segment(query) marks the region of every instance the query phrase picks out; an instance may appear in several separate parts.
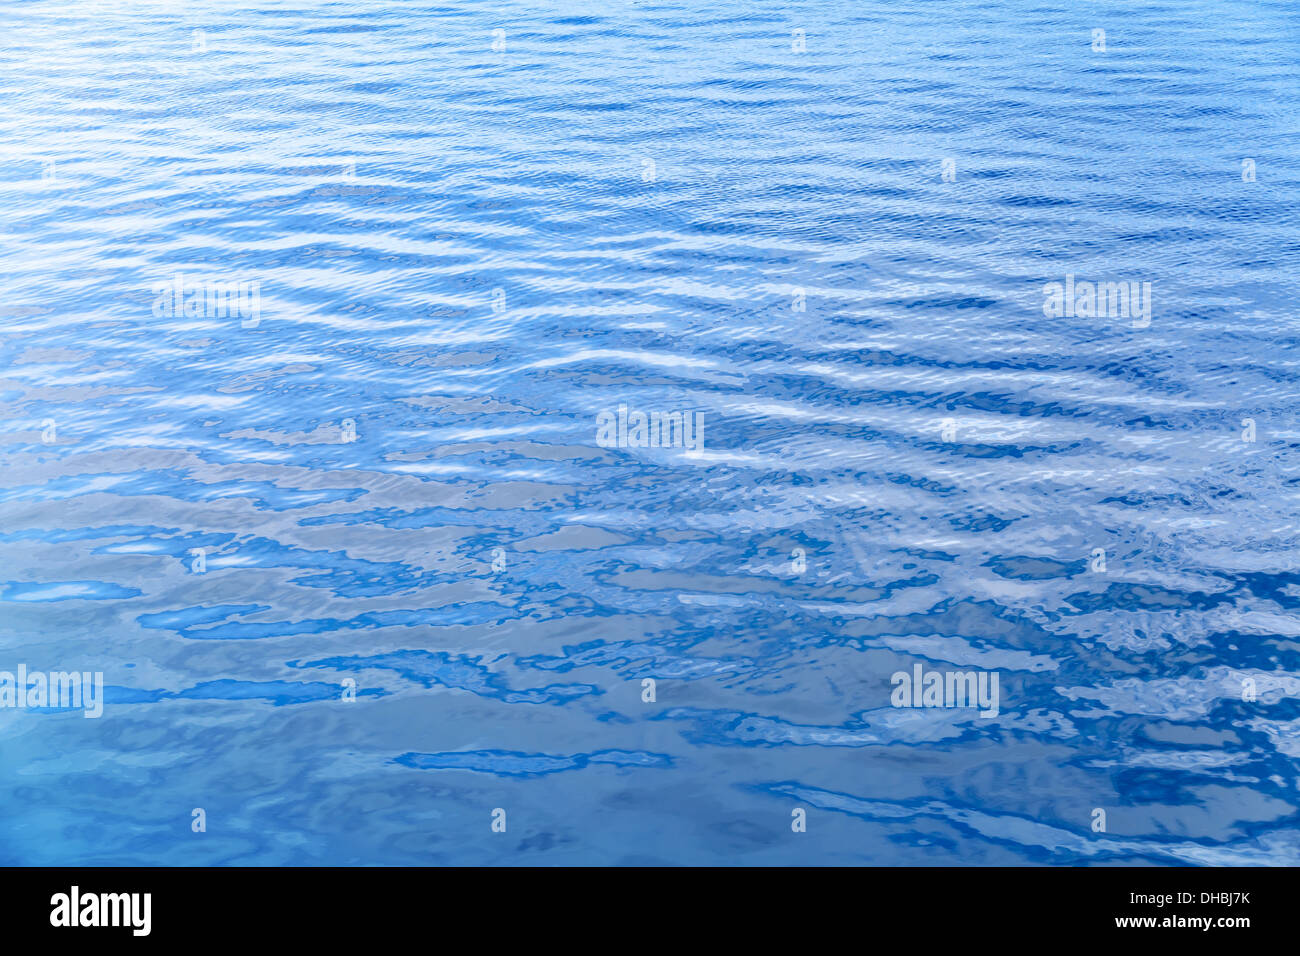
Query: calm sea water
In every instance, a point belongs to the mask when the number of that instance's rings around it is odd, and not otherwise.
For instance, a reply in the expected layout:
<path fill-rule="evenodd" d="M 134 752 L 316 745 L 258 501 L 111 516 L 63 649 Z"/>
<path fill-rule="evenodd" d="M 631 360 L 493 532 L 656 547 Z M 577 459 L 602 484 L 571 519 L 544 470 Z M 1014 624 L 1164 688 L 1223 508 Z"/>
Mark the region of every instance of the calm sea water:
<path fill-rule="evenodd" d="M 1292 2 L 636 2 L 12 2 L 0 13 L 0 314 L 0 670 L 103 672 L 105 711 L 0 708 L 0 859 L 9 864 L 1297 864 L 1300 734 L 1300 490 L 1297 486 L 1300 13 Z M 619 407 L 702 419 L 703 449 L 601 447 L 596 421 Z M 893 707 L 894 674 L 997 675 L 998 708 Z M 1141 315 L 1052 309 L 1045 285 L 1150 282 Z"/>

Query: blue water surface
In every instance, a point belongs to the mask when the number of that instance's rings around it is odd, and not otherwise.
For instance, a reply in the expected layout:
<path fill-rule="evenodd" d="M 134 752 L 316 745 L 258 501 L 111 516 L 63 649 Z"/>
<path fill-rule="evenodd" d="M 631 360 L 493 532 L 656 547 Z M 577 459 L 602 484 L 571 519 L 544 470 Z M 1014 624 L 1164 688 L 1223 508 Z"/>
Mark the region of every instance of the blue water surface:
<path fill-rule="evenodd" d="M 0 862 L 11 864 L 1211 864 L 1300 864 L 1300 480 L 1297 476 L 1300 302 L 1300 10 L 1292 0 L 649 1 L 7 0 L 0 12 L 0 669 L 102 671 L 105 713 L 0 708 Z M 916 667 L 999 675 L 1000 709 L 893 707 L 893 675 Z M 596 419 L 619 408 L 702 415 L 703 449 L 601 447 Z M 1045 284 L 1076 280 L 1151 283 L 1151 321 L 1045 311 Z M 175 278 L 243 287 L 258 311 L 176 310 L 158 296 Z"/>

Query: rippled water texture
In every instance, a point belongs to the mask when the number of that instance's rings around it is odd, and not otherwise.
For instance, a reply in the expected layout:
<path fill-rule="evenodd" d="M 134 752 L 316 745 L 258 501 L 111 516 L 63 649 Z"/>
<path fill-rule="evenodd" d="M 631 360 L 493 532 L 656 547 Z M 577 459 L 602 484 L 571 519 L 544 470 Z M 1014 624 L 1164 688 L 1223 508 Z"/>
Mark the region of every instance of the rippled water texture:
<path fill-rule="evenodd" d="M 3 249 L 0 355 L 0 670 L 103 672 L 106 710 L 0 709 L 1 860 L 15 864 L 1299 864 L 1300 510 L 1296 471 L 1300 13 L 1292 2 L 635 2 L 16 2 L 0 12 L 0 243 Z M 601 447 L 596 422 L 619 408 L 702 415 L 703 449 Z M 892 707 L 894 673 L 997 674 L 997 716 L 966 708 Z M 1044 285 L 1076 281 L 1151 283 L 1149 318 L 1052 313 Z M 176 310 L 175 275 L 206 293 Z"/>

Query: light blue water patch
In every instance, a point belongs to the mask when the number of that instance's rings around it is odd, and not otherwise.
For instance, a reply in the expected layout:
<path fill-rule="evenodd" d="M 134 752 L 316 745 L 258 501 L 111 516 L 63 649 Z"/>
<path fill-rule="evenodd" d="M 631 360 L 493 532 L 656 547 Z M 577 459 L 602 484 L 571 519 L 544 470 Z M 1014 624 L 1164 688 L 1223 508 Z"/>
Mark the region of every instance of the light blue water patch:
<path fill-rule="evenodd" d="M 126 587 L 103 581 L 51 581 L 47 582 L 12 582 L 0 584 L 0 601 L 11 602 L 53 602 L 79 600 L 106 600 L 131 598 L 140 595 L 141 591 L 132 587 Z"/>
<path fill-rule="evenodd" d="M 510 776 L 534 776 L 584 768 L 592 764 L 622 767 L 665 767 L 671 763 L 665 755 L 636 752 L 602 751 L 594 753 L 559 756 L 491 751 L 477 751 L 436 754 L 406 753 L 396 758 L 395 763 L 421 770 L 466 770 Z"/>

